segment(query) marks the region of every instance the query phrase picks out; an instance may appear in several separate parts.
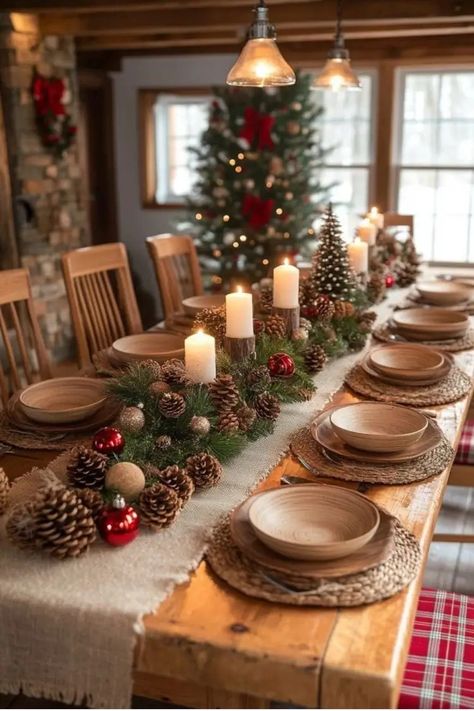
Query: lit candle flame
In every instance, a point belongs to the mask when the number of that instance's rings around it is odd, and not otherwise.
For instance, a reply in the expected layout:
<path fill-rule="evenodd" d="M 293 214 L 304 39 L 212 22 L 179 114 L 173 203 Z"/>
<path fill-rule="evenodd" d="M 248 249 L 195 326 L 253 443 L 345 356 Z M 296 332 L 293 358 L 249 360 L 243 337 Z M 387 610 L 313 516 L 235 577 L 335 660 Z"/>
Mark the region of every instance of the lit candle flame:
<path fill-rule="evenodd" d="M 289 265 L 289 259 L 287 258 L 285 258 L 283 262 L 284 265 Z"/>
<path fill-rule="evenodd" d="M 204 333 L 203 328 L 202 330 L 201 328 L 197 330 L 197 335 L 203 335 Z"/>
<path fill-rule="evenodd" d="M 371 208 L 370 213 L 373 215 L 377 215 L 378 213 L 378 208 L 374 206 L 374 207 Z"/>
<path fill-rule="evenodd" d="M 242 293 L 243 291 L 242 287 L 241 286 L 237 286 L 236 288 L 236 292 L 238 293 Z"/>
<path fill-rule="evenodd" d="M 356 237 L 354 241 L 355 244 L 359 244 L 361 243 L 361 239 L 360 237 Z"/>

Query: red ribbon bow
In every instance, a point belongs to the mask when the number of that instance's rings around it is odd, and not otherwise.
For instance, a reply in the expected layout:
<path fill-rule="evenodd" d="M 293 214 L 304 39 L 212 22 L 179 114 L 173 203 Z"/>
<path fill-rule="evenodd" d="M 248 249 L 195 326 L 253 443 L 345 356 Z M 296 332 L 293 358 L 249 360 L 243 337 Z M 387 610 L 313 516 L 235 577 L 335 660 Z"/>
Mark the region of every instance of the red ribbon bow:
<path fill-rule="evenodd" d="M 275 118 L 268 114 L 262 114 L 252 107 L 247 107 L 244 112 L 244 124 L 240 133 L 240 137 L 246 139 L 251 146 L 255 143 L 259 150 L 271 150 L 275 147 L 271 136 L 271 132 L 275 122 Z"/>
<path fill-rule="evenodd" d="M 46 78 L 38 75 L 34 77 L 33 86 L 33 96 L 36 108 L 37 114 L 41 116 L 51 113 L 55 116 L 63 116 L 65 112 L 64 104 L 62 102 L 65 89 L 64 80 L 55 78 Z"/>
<path fill-rule="evenodd" d="M 257 196 L 249 194 L 245 194 L 242 205 L 242 212 L 244 217 L 247 218 L 248 224 L 253 228 L 257 230 L 265 226 L 269 223 L 273 213 L 275 201 L 272 199 L 263 199 Z"/>

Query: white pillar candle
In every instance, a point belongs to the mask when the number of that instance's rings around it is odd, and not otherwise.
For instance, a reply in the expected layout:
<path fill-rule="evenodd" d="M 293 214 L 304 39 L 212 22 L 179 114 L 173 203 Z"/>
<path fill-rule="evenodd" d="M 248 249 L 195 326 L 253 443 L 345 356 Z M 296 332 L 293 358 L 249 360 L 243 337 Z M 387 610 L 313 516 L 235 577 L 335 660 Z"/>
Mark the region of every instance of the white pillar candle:
<path fill-rule="evenodd" d="M 226 336 L 230 338 L 249 338 L 254 336 L 253 323 L 253 310 L 252 295 L 247 293 L 243 293 L 241 287 L 237 287 L 237 292 L 226 295 Z"/>
<path fill-rule="evenodd" d="M 357 237 L 354 242 L 348 245 L 348 254 L 351 266 L 356 274 L 364 273 L 368 273 L 368 244 Z"/>
<path fill-rule="evenodd" d="M 368 212 L 366 217 L 374 224 L 377 229 L 383 229 L 384 225 L 384 215 L 378 211 L 378 207 L 372 207 L 369 213 Z"/>
<path fill-rule="evenodd" d="M 361 240 L 365 242 L 370 246 L 374 246 L 376 242 L 377 228 L 373 222 L 367 218 L 364 218 L 357 228 L 357 233 Z"/>
<path fill-rule="evenodd" d="M 273 272 L 273 306 L 278 308 L 289 309 L 298 307 L 299 303 L 299 272 L 298 268 L 289 264 L 289 260 L 285 259 L 283 264 L 275 268 Z"/>
<path fill-rule="evenodd" d="M 185 367 L 188 378 L 195 383 L 208 383 L 214 380 L 216 376 L 216 361 L 215 338 L 199 330 L 197 333 L 190 336 L 185 339 Z"/>

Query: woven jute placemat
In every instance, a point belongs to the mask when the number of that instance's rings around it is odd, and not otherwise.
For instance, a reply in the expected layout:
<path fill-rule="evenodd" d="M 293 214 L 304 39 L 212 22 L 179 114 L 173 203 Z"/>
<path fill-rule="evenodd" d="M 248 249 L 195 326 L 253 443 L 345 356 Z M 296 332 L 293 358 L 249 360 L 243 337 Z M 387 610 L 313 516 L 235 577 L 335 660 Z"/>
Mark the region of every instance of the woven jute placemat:
<path fill-rule="evenodd" d="M 474 348 L 474 330 L 470 329 L 464 337 L 450 340 L 432 341 L 409 341 L 401 338 L 400 342 L 415 343 L 430 346 L 439 350 L 453 353 Z M 382 342 L 398 342 L 393 340 L 395 333 L 390 325 L 386 323 L 374 329 L 372 333 L 374 338 Z"/>
<path fill-rule="evenodd" d="M 23 431 L 12 426 L 4 412 L 0 413 L 0 442 L 21 449 L 35 449 L 55 451 L 63 451 L 80 444 L 90 443 L 92 434 L 83 432 L 63 434 L 59 433 L 38 433 Z"/>
<path fill-rule="evenodd" d="M 386 464 L 376 464 L 344 459 L 330 453 L 325 454 L 322 447 L 316 442 L 311 433 L 310 428 L 306 427 L 300 430 L 291 441 L 291 450 L 304 467 L 317 476 L 327 476 L 341 480 L 390 485 L 400 485 L 422 480 L 435 475 L 442 473 L 451 462 L 454 456 L 454 450 L 444 437 L 438 445 L 430 451 L 409 461 Z"/>
<path fill-rule="evenodd" d="M 212 541 L 206 555 L 208 562 L 215 573 L 232 587 L 247 595 L 273 602 L 300 606 L 349 607 L 376 602 L 395 595 L 411 582 L 419 570 L 421 555 L 418 543 L 414 536 L 397 520 L 394 527 L 394 552 L 384 563 L 363 572 L 338 578 L 313 581 L 310 589 L 304 591 L 291 588 L 287 581 L 283 582 L 279 578 L 274 578 L 243 554 L 234 543 L 230 531 L 229 518 L 227 518 L 215 529 Z"/>
<path fill-rule="evenodd" d="M 425 386 L 404 386 L 392 385 L 374 378 L 365 371 L 361 365 L 356 365 L 345 375 L 345 382 L 354 392 L 374 400 L 386 402 L 396 402 L 400 404 L 424 407 L 442 405 L 456 401 L 468 394 L 471 388 L 471 380 L 468 375 L 456 366 L 452 367 L 449 373 L 436 384 Z"/>

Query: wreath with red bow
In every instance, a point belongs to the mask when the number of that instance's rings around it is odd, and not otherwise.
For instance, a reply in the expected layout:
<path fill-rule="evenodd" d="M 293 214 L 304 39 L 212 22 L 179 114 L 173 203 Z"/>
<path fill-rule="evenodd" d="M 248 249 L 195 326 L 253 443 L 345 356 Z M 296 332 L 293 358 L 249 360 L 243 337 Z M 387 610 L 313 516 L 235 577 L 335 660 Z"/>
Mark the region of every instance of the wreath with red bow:
<path fill-rule="evenodd" d="M 43 145 L 53 149 L 59 154 L 64 153 L 71 145 L 75 137 L 77 128 L 72 122 L 72 118 L 65 108 L 64 99 L 66 88 L 64 80 L 60 78 L 45 77 L 35 73 L 32 90 L 36 117 L 38 129 Z"/>

